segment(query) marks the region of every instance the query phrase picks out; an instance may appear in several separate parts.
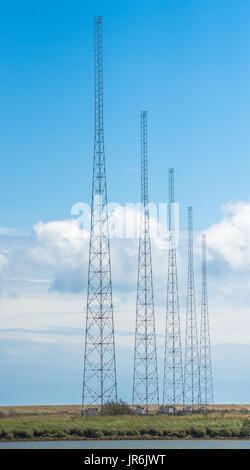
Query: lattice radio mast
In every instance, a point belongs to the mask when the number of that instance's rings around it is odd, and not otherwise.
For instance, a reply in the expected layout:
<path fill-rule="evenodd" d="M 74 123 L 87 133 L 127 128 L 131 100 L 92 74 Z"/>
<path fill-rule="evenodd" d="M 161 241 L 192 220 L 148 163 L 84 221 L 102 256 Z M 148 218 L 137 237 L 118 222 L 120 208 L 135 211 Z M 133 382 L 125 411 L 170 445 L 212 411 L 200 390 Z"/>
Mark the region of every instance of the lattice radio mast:
<path fill-rule="evenodd" d="M 142 207 L 141 211 L 139 249 L 137 291 L 135 345 L 134 360 L 133 391 L 133 404 L 146 405 L 146 413 L 148 413 L 148 406 L 155 403 L 159 404 L 158 378 L 157 363 L 155 325 L 152 271 L 151 246 L 149 220 L 148 197 L 148 161 L 147 138 L 147 112 L 142 110 L 141 115 L 141 201 Z"/>
<path fill-rule="evenodd" d="M 207 294 L 207 286 L 206 263 L 206 236 L 204 233 L 202 236 L 202 293 L 201 316 L 200 344 L 200 374 L 201 396 L 201 405 L 208 409 L 208 405 L 214 405 L 213 386 L 212 373 L 211 350 L 210 342 L 209 319 L 208 307 Z"/>
<path fill-rule="evenodd" d="M 87 304 L 84 361 L 83 388 L 82 405 L 98 404 L 102 405 L 108 401 L 113 400 L 117 401 L 117 389 L 114 332 L 110 255 L 110 249 L 107 204 L 107 196 L 105 162 L 103 119 L 103 58 L 102 35 L 102 17 L 97 15 L 94 19 L 94 63 L 95 85 L 95 133 L 91 214 L 88 279 Z"/>
<path fill-rule="evenodd" d="M 187 295 L 186 325 L 185 348 L 184 382 L 184 404 L 192 407 L 192 410 L 198 409 L 200 402 L 200 378 L 199 355 L 197 324 L 196 312 L 195 289 L 193 258 L 193 214 L 192 207 L 188 207 L 188 272 Z"/>
<path fill-rule="evenodd" d="M 183 404 L 183 377 L 182 354 L 181 342 L 180 321 L 179 307 L 178 290 L 177 267 L 176 252 L 175 229 L 175 215 L 174 192 L 174 170 L 172 167 L 169 171 L 169 238 L 168 261 L 167 299 L 166 314 L 165 352 L 164 363 L 163 404 L 170 404 L 174 406 L 177 404 Z"/>

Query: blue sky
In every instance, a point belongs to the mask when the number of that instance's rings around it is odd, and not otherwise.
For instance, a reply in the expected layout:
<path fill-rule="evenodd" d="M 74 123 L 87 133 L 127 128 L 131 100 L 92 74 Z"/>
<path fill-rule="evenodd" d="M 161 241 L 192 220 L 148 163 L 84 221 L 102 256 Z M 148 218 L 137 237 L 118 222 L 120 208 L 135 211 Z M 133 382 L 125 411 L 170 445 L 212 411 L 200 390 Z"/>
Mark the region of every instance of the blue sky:
<path fill-rule="evenodd" d="M 88 245 L 70 215 L 72 205 L 79 201 L 90 203 L 93 149 L 93 15 L 103 15 L 104 51 L 104 121 L 109 201 L 123 204 L 140 200 L 140 110 L 148 110 L 150 201 L 165 202 L 168 197 L 167 183 L 169 166 L 176 169 L 176 198 L 180 205 L 181 228 L 186 230 L 186 206 L 194 205 L 195 257 L 198 315 L 200 298 L 200 230 L 206 230 L 208 235 L 208 279 L 216 400 L 220 402 L 246 402 L 249 395 L 250 335 L 249 289 L 250 285 L 250 199 L 249 195 L 250 153 L 249 115 L 250 111 L 250 2 L 241 0 L 178 0 L 123 2 L 105 1 L 39 1 L 3 1 L 0 7 L 0 151 L 1 155 L 0 188 L 1 211 L 0 224 L 0 345 L 1 349 L 0 404 L 43 403 L 80 403 L 81 396 L 83 332 L 88 250 Z M 111 241 L 115 321 L 117 331 L 118 370 L 131 370 L 124 363 L 132 364 L 137 254 L 137 241 L 118 241 Z M 162 262 L 164 252 L 156 238 L 153 242 L 153 254 L 157 327 L 159 335 L 164 330 L 167 263 Z M 184 240 L 180 247 L 179 262 L 181 313 L 184 325 L 186 284 L 186 248 Z M 122 398 L 130 401 L 131 373 L 119 377 Z M 162 340 L 159 336 L 159 357 L 161 362 Z"/>
<path fill-rule="evenodd" d="M 150 189 L 151 200 L 166 201 L 167 168 L 173 166 L 176 170 L 176 188 L 178 201 L 183 205 L 193 204 L 198 216 L 196 222 L 197 228 L 204 228 L 220 218 L 220 206 L 227 200 L 249 200 L 249 179 L 250 161 L 248 157 L 250 145 L 248 118 L 250 103 L 250 65 L 248 60 L 250 41 L 249 23 L 250 5 L 245 1 L 158 1 L 116 2 L 76 1 L 69 2 L 59 1 L 47 2 L 15 1 L 2 3 L 0 8 L 1 60 L 0 115 L 2 132 L 0 147 L 2 158 L 0 181 L 0 196 L 2 201 L 1 222 L 4 226 L 29 230 L 34 221 L 67 218 L 75 201 L 89 201 L 90 196 L 93 135 L 93 14 L 102 14 L 104 19 L 104 50 L 105 138 L 110 201 L 123 202 L 139 200 L 139 111 L 147 108 L 149 116 Z"/>

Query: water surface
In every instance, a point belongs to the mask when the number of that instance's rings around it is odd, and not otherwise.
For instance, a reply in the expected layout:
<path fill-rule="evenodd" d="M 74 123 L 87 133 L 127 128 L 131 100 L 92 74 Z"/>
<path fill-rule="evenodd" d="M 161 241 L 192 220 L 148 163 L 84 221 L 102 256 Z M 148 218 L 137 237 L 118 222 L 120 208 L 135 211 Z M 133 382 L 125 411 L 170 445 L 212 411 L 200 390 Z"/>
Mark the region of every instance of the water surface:
<path fill-rule="evenodd" d="M 100 441 L 57 441 L 15 442 L 0 442 L 0 450 L 3 449 L 250 449 L 250 440 L 172 440 L 129 440 L 127 441 L 104 440 Z"/>

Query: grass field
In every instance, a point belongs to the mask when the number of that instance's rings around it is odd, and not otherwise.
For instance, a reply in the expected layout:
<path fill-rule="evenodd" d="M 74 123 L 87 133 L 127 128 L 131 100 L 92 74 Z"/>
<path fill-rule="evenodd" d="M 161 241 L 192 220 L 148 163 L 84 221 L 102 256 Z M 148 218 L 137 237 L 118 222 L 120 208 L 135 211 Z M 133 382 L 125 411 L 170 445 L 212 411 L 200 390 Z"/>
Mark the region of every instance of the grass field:
<path fill-rule="evenodd" d="M 229 405 L 224 405 L 228 412 L 222 411 L 205 415 L 181 416 L 101 416 L 84 418 L 80 417 L 80 407 L 74 406 L 4 407 L 0 407 L 0 440 L 23 440 L 83 439 L 179 439 L 198 438 L 203 439 L 238 438 L 245 439 L 250 438 L 250 413 L 245 409 L 244 414 L 240 412 L 240 408 L 235 405 L 230 410 Z"/>

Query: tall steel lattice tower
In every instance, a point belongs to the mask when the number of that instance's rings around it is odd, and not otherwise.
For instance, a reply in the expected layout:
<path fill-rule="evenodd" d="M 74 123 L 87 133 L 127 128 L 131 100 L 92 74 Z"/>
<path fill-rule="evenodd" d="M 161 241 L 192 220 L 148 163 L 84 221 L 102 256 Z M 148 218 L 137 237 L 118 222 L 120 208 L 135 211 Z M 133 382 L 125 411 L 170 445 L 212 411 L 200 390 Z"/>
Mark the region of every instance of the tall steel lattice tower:
<path fill-rule="evenodd" d="M 95 84 L 95 132 L 91 212 L 88 281 L 86 323 L 84 361 L 83 388 L 82 405 L 97 404 L 103 405 L 106 401 L 117 400 L 117 391 L 116 368 L 114 334 L 112 291 L 111 277 L 110 250 L 107 205 L 107 196 L 105 162 L 103 120 L 103 59 L 102 36 L 102 17 L 98 16 L 94 18 L 94 62 Z"/>
<path fill-rule="evenodd" d="M 164 361 L 164 372 L 163 395 L 163 404 L 170 404 L 174 406 L 178 404 L 183 404 L 183 376 L 182 353 L 181 342 L 180 319 L 179 308 L 178 289 L 177 268 L 176 251 L 175 228 L 175 215 L 174 192 L 174 168 L 169 169 L 169 238 L 168 261 L 167 301 L 166 312 L 165 354 Z"/>
<path fill-rule="evenodd" d="M 133 393 L 133 404 L 146 405 L 146 413 L 148 413 L 148 406 L 155 403 L 159 404 L 158 375 L 157 366 L 156 340 L 155 329 L 154 302 L 153 291 L 152 269 L 151 248 L 148 201 L 148 160 L 147 137 L 147 112 L 142 110 L 141 115 L 141 202 L 142 206 L 141 211 L 139 249 L 137 291 L 135 345 L 134 360 Z"/>
<path fill-rule="evenodd" d="M 206 409 L 210 405 L 214 405 L 213 386 L 212 373 L 211 350 L 210 342 L 209 319 L 208 309 L 207 290 L 206 258 L 206 236 L 207 235 L 203 234 L 202 239 L 202 292 L 201 315 L 200 345 L 200 374 L 201 396 L 201 403 Z"/>
<path fill-rule="evenodd" d="M 184 404 L 192 407 L 192 410 L 198 409 L 200 402 L 200 376 L 199 353 L 196 312 L 195 289 L 193 258 L 193 214 L 192 207 L 188 207 L 188 270 L 187 293 L 186 325 L 185 346 L 184 384 Z"/>

